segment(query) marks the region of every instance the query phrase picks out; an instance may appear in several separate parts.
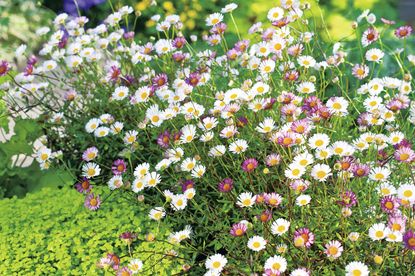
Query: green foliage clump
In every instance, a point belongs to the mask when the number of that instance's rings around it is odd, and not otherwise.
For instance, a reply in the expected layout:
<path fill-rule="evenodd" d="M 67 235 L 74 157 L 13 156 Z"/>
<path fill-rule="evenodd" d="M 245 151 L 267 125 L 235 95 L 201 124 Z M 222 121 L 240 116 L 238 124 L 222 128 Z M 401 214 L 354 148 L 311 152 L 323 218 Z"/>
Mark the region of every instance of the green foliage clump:
<path fill-rule="evenodd" d="M 0 143 L 0 174 L 0 198 L 16 196 L 20 197 L 24 196 L 27 192 L 37 191 L 43 187 L 55 187 L 66 184 L 71 180 L 70 175 L 62 170 L 55 170 L 41 171 L 38 164 L 34 161 L 29 167 L 21 167 L 13 161 L 12 157 L 21 154 L 28 156 L 33 156 L 33 142 L 42 135 L 41 129 L 37 122 L 33 119 L 15 119 L 15 125 L 13 131 L 15 134 L 7 141 Z M 5 124 L 0 122 L 0 128 L 4 128 L 7 132 L 11 131 L 7 128 L 8 119 Z"/>
<path fill-rule="evenodd" d="M 83 197 L 74 190 L 45 188 L 38 193 L 29 194 L 23 199 L 14 198 L 0 200 L 0 207 L 1 212 L 0 223 L 0 275 L 10 275 L 18 273 L 20 275 L 95 275 L 99 272 L 96 263 L 108 252 L 118 254 L 121 258 L 121 265 L 127 265 L 131 257 L 119 255 L 120 252 L 127 252 L 127 244 L 118 238 L 121 233 L 127 231 L 138 233 L 138 238 L 131 246 L 132 257 L 143 260 L 144 266 L 141 275 L 147 275 L 177 273 L 179 268 L 176 261 L 171 261 L 172 257 L 166 257 L 164 253 L 173 248 L 170 244 L 157 240 L 167 234 L 167 229 L 156 229 L 157 225 L 152 222 L 137 204 L 110 197 L 99 211 L 90 211 L 83 207 Z M 156 234 L 156 241 L 148 242 L 144 240 L 144 236 L 150 232 Z"/>

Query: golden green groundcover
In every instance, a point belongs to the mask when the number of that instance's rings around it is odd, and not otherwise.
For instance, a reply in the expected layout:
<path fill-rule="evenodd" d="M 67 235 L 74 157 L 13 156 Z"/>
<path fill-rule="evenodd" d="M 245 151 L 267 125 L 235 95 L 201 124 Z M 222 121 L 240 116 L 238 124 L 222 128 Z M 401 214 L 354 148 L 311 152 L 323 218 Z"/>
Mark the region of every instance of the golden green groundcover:
<path fill-rule="evenodd" d="M 128 263 L 129 257 L 123 257 L 121 252 L 126 252 L 126 243 L 119 238 L 120 234 L 126 231 L 137 232 L 139 241 L 135 241 L 132 246 L 132 253 L 135 257 L 145 260 L 142 274 L 157 274 L 166 275 L 177 272 L 180 268 L 177 262 L 165 257 L 160 262 L 160 256 L 153 252 L 165 252 L 171 249 L 171 245 L 157 241 L 149 242 L 145 241 L 146 234 L 158 232 L 157 237 L 161 237 L 169 234 L 166 229 L 157 230 L 151 225 L 146 213 L 142 212 L 138 202 L 132 203 L 121 198 L 111 197 L 106 201 L 111 204 L 106 204 L 97 212 L 87 210 L 83 205 L 84 197 L 74 190 L 67 188 L 60 189 L 46 188 L 34 194 L 28 194 L 24 199 L 4 199 L 0 201 L 0 275 L 18 274 L 23 275 L 91 275 L 101 274 L 96 265 L 100 258 L 109 253 L 120 254 L 122 265 L 124 259 Z"/>

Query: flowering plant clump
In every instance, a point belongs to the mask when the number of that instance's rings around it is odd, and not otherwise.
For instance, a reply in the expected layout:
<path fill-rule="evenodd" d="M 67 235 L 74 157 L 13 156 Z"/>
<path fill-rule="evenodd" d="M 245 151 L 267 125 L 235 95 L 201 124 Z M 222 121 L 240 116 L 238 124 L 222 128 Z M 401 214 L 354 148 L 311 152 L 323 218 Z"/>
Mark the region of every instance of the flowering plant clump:
<path fill-rule="evenodd" d="M 353 24 L 356 40 L 351 43 L 324 42 L 319 39 L 310 6 L 296 1 L 281 1 L 281 5 L 269 9 L 267 22 L 255 23 L 246 35 L 238 33 L 237 42 L 227 37 L 227 26 L 223 20 L 229 16 L 234 23 L 232 12 L 238 5 L 230 4 L 205 18 L 209 33 L 201 37 L 187 37 L 180 31 L 183 25 L 177 15 L 169 15 L 158 22 L 159 38 L 148 41 L 134 41 L 134 33 L 125 30 L 122 22 L 133 10 L 126 6 L 109 16 L 103 24 L 91 29 L 84 28 L 88 19 L 84 17 L 71 18 L 62 13 L 55 18 L 55 30 L 45 33 L 49 38 L 37 57 L 29 57 L 25 71 L 11 77 L 7 88 L 11 111 L 20 111 L 28 105 L 39 105 L 44 113 L 38 118 L 45 132 L 45 146 L 36 152 L 41 167 L 64 166 L 74 175 L 76 189 L 85 196 L 85 207 L 98 212 L 109 195 L 124 197 L 133 203 L 145 205 L 155 225 L 170 224 L 175 229 L 166 242 L 174 245 L 173 257 L 181 252 L 186 263 L 182 269 L 192 275 L 246 275 L 252 273 L 267 275 L 285 275 L 336 274 L 357 275 L 403 273 L 413 270 L 415 242 L 415 194 L 413 132 L 415 105 L 412 100 L 412 75 L 415 56 L 410 54 L 413 29 L 365 12 Z M 147 262 L 130 248 L 122 260 L 107 254 L 100 262 L 102 267 L 115 271 L 119 275 L 140 274 Z M 9 64 L 3 61 L 0 70 L 4 76 L 10 69 Z M 96 192 L 95 186 L 108 186 L 108 193 Z M 121 236 L 127 241 L 133 238 L 130 232 Z M 203 46 L 196 47 L 196 39 L 202 40 Z"/>

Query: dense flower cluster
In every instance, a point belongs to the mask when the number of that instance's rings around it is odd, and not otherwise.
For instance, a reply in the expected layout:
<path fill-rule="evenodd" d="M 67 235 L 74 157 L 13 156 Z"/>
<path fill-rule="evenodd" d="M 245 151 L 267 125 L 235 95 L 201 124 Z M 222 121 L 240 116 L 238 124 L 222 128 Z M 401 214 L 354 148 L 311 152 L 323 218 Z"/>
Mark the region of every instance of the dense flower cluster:
<path fill-rule="evenodd" d="M 406 48 L 388 48 L 382 36 L 407 41 L 413 32 L 410 26 L 392 27 L 395 23 L 384 19 L 377 25 L 376 15 L 365 12 L 354 25 L 359 46 L 334 43 L 328 52 L 313 27 L 309 4 L 282 0 L 280 6 L 270 9 L 267 15 L 269 22 L 253 24 L 244 40 L 238 32 L 238 41 L 226 37 L 228 27 L 224 20 L 238 5 L 230 4 L 205 19 L 210 32 L 202 37 L 206 50 L 194 47 L 197 37 L 186 38 L 181 32 L 182 24 L 177 15 L 169 15 L 157 24 L 161 39 L 148 42 L 135 42 L 133 34 L 120 27 L 124 18 L 133 11 L 126 6 L 109 16 L 104 23 L 92 29 L 84 28 L 88 19 L 84 17 L 71 18 L 64 14 L 56 16 L 54 32 L 45 31 L 50 38 L 40 52 L 42 60 L 31 56 L 24 71 L 13 77 L 8 88 L 12 111 L 20 105 L 38 103 L 46 114 L 43 119 L 49 146 L 38 150 L 38 161 L 44 169 L 55 163 L 70 167 L 79 177 L 75 188 L 86 196 L 85 207 L 95 211 L 104 203 L 103 196 L 95 194 L 93 186 L 108 185 L 110 195 L 115 193 L 147 204 L 150 218 L 159 223 L 166 219 L 180 230 L 171 234 L 167 242 L 197 257 L 182 269 L 200 272 L 202 262 L 207 270 L 206 275 L 262 273 L 266 275 L 305 275 L 342 271 L 348 275 L 368 275 L 370 271 L 388 272 L 399 266 L 409 269 L 415 246 L 415 185 L 413 175 L 415 155 L 411 130 L 415 121 L 415 105 L 412 101 L 412 75 L 415 58 Z M 120 275 L 138 274 L 144 263 L 135 257 L 125 267 L 110 254 L 101 260 L 101 266 L 115 270 Z M 5 61 L 0 64 L 0 74 L 7 74 L 10 67 Z"/>

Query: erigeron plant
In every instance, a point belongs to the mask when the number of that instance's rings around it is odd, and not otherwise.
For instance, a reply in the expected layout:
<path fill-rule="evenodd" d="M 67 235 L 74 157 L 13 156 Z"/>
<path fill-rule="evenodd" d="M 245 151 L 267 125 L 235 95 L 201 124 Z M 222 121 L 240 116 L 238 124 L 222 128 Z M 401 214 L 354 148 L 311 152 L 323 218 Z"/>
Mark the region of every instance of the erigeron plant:
<path fill-rule="evenodd" d="M 145 204 L 155 224 L 169 223 L 177 228 L 168 241 L 187 257 L 188 264 L 182 268 L 191 275 L 245 275 L 250 273 L 303 275 L 326 274 L 367 275 L 371 272 L 386 274 L 412 272 L 415 246 L 414 219 L 415 187 L 413 173 L 412 124 L 415 113 L 412 102 L 412 75 L 415 58 L 411 53 L 412 28 L 364 12 L 352 27 L 357 40 L 350 43 L 320 41 L 309 5 L 293 1 L 281 1 L 280 5 L 268 10 L 268 22 L 254 24 L 246 35 L 237 32 L 237 42 L 227 36 L 226 18 L 233 24 L 236 4 L 230 4 L 206 18 L 209 35 L 187 38 L 181 31 L 182 24 L 176 15 L 166 16 L 157 26 L 159 37 L 148 41 L 134 41 L 134 33 L 126 31 L 121 21 L 133 11 L 127 6 L 110 15 L 104 23 L 92 29 L 85 29 L 86 17 L 69 18 L 64 14 L 58 15 L 54 22 L 57 29 L 47 34 L 49 38 L 40 53 L 45 61 L 30 56 L 25 71 L 11 78 L 8 94 L 11 110 L 18 110 L 29 104 L 42 106 L 44 113 L 40 119 L 48 139 L 44 147 L 38 151 L 38 160 L 42 168 L 64 166 L 73 173 L 76 189 L 85 195 L 85 207 L 97 211 L 108 195 L 123 196 L 135 204 Z M 141 258 L 131 251 L 121 261 L 121 265 L 114 266 L 112 257 L 104 257 L 99 264 L 122 275 L 138 273 L 141 267 L 127 262 Z M 108 194 L 95 194 L 93 186 L 108 185 Z M 10 69 L 4 60 L 0 70 L 3 75 Z M 399 47 L 387 45 L 388 40 L 398 41 Z M 197 39 L 202 39 L 203 46 L 194 47 Z"/>

